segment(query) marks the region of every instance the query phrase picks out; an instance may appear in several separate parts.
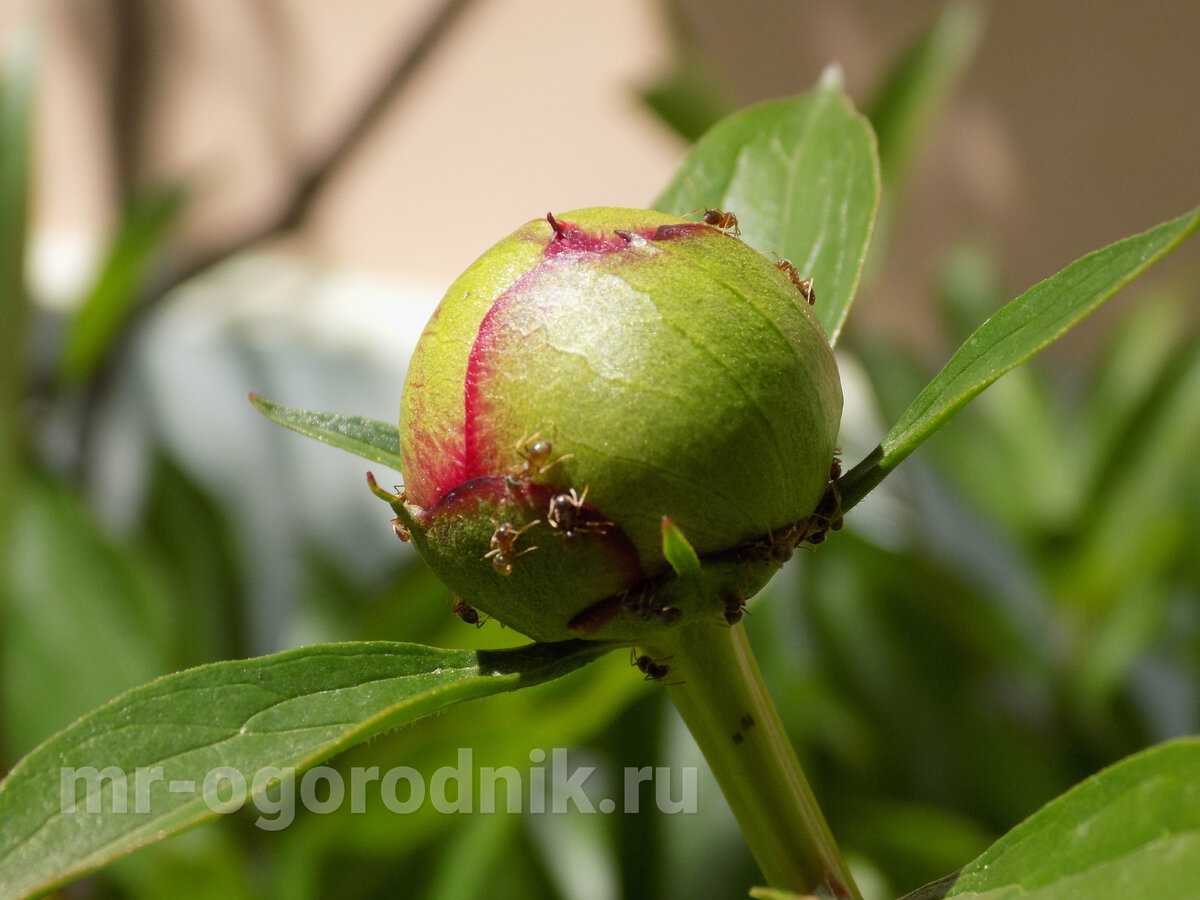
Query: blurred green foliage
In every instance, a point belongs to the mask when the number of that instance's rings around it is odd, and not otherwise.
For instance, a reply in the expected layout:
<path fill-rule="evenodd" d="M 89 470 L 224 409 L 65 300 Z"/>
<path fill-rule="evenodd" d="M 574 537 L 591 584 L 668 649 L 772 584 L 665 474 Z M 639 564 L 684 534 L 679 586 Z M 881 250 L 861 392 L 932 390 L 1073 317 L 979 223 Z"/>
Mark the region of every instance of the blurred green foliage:
<path fill-rule="evenodd" d="M 746 623 L 764 673 L 836 836 L 878 894 L 908 890 L 959 867 L 1034 809 L 1109 762 L 1172 736 L 1200 732 L 1200 467 L 1200 337 L 1186 321 L 1194 283 L 1131 303 L 1105 346 L 1083 363 L 1057 355 L 1009 374 L 860 506 L 835 539 L 796 560 L 752 605 Z M 73 320 L 25 310 L 22 268 L 32 61 L 10 64 L 0 85 L 0 356 L 0 626 L 0 762 L 5 770 L 35 743 L 125 688 L 188 665 L 257 653 L 256 624 L 277 614 L 256 589 L 271 565 L 248 536 L 235 499 L 203 482 L 169 441 L 156 438 L 131 515 L 117 527 L 88 502 L 103 475 L 77 463 L 89 429 L 116 411 L 84 399 L 123 364 L 113 348 L 139 336 L 128 329 L 180 201 L 169 191 L 126 219 L 113 239 L 113 258 Z M 393 814 L 376 803 L 364 814 L 299 812 L 292 827 L 267 833 L 245 812 L 126 858 L 90 878 L 89 897 L 375 897 L 488 898 L 739 897 L 757 873 L 713 782 L 701 779 L 699 815 L 584 816 Z M 616 654 L 552 684 L 459 707 L 344 753 L 335 767 L 409 765 L 428 773 L 468 747 L 483 765 L 526 767 L 532 750 L 569 746 L 616 774 L 623 766 L 702 765 L 664 696 Z M 400 639 L 448 647 L 511 646 L 519 638 L 491 623 L 477 630 L 451 617 L 446 592 L 412 556 L 398 554 L 367 578 L 308 535 L 293 578 L 309 633 L 325 638 Z M 961 59 L 951 52 L 933 75 L 911 62 L 895 69 L 928 103 L 889 83 L 876 93 L 887 184 L 895 190 Z M 1008 296 L 985 249 L 965 245 L 949 251 L 931 329 L 947 336 L 941 359 Z M 869 391 L 850 401 L 878 408 L 881 435 L 935 372 L 923 355 L 857 338 L 851 325 L 844 363 L 865 370 Z M 693 135 L 728 102 L 681 74 L 649 94 L 679 131 Z M 298 518 L 308 492 L 298 488 L 277 513 Z M 940 19 L 937 47 L 969 48 L 970 34 L 949 41 Z M 73 451 L 45 449 L 65 434 L 80 442 Z M 73 338 L 35 341 L 39 328 Z M 897 110 L 921 117 L 914 132 Z M 904 139 L 892 155 L 887 133 Z M 927 62 L 917 46 L 905 59 Z"/>

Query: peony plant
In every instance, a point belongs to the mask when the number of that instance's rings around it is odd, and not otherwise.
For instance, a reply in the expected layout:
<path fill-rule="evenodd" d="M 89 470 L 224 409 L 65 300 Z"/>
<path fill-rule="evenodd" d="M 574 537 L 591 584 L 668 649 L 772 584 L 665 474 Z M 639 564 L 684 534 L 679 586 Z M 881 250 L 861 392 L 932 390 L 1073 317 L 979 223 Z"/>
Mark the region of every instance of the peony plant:
<path fill-rule="evenodd" d="M 881 176 L 874 134 L 831 72 L 809 94 L 752 107 L 719 123 L 696 145 L 652 210 L 590 209 L 539 215 L 488 251 L 451 286 L 420 341 L 400 400 L 399 424 L 284 407 L 253 396 L 256 407 L 276 422 L 400 472 L 404 485 L 392 493 L 369 476 L 370 488 L 391 506 L 392 525 L 459 597 L 454 611 L 473 623 L 486 614 L 534 641 L 507 651 L 456 651 L 392 642 L 321 645 L 178 672 L 121 696 L 35 748 L 0 782 L 0 897 L 29 897 L 136 848 L 211 817 L 222 807 L 213 797 L 169 789 L 220 767 L 258 796 L 279 785 L 262 771 L 306 768 L 352 745 L 453 703 L 555 679 L 611 651 L 633 649 L 632 673 L 666 689 L 710 764 L 769 886 L 756 896 L 862 897 L 809 787 L 758 671 L 741 619 L 744 605 L 803 541 L 815 546 L 911 452 L 999 376 L 1049 344 L 1200 226 L 1198 209 L 1088 255 L 1016 298 L 980 326 L 867 456 L 843 473 L 836 446 L 843 399 L 833 350 L 862 274 L 879 207 Z M 1200 745 L 1193 741 L 1151 750 L 1068 793 L 924 896 L 1107 896 L 1104 885 L 1153 885 L 1154 897 L 1184 898 L 1200 876 L 1190 845 L 1200 828 L 1195 804 L 1178 803 L 1200 776 Z M 58 773 L 87 765 L 125 774 L 161 767 L 137 815 L 115 810 L 115 777 L 64 798 Z M 1130 795 L 1162 816 L 1119 814 Z M 92 799 L 112 814 L 89 815 Z"/>

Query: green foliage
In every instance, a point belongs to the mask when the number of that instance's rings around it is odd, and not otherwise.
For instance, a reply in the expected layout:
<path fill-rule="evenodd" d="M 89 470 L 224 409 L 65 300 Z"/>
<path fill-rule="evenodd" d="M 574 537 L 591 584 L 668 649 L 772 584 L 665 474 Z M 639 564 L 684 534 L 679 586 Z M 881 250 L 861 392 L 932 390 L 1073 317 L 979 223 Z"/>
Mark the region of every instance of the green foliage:
<path fill-rule="evenodd" d="M 924 898 L 966 898 L 1057 900 L 1080 897 L 1152 897 L 1158 900 L 1190 900 L 1200 882 L 1200 739 L 1186 739 L 1153 748 L 1088 779 L 1029 818 L 966 867 L 937 886 L 909 896 L 913 900 Z"/>
<path fill-rule="evenodd" d="M 155 571 L 140 557 L 106 537 L 78 500 L 54 483 L 26 482 L 17 508 L 12 542 L 7 546 L 9 574 L 5 628 L 0 638 L 3 662 L 3 697 L 12 749 L 27 750 L 45 736 L 122 692 L 169 669 L 171 663 L 165 651 L 174 610 Z"/>
<path fill-rule="evenodd" d="M 1089 254 L 1022 294 L 990 318 L 957 350 L 940 374 L 917 396 L 865 465 L 847 474 L 844 496 L 846 509 L 853 505 L 885 475 L 982 391 L 1002 375 L 1053 342 L 1180 243 L 1200 225 L 1200 208 L 1145 232 Z"/>
<path fill-rule="evenodd" d="M 838 836 L 873 898 L 894 895 L 973 861 L 911 897 L 1184 897 L 1197 880 L 1200 747 L 1193 738 L 1143 748 L 1200 729 L 1194 699 L 1200 679 L 1200 572 L 1192 547 L 1200 526 L 1200 342 L 1184 315 L 1195 295 L 1139 303 L 1103 349 L 1064 379 L 1034 362 L 1009 373 L 1188 236 L 1200 217 L 1195 211 L 1085 257 L 1008 304 L 983 255 L 958 252 L 940 298 L 941 328 L 963 344 L 939 376 L 898 346 L 854 348 L 890 428 L 876 452 L 842 482 L 847 507 L 896 472 L 817 554 L 803 554 L 750 608 L 744 623 L 791 737 Z M 492 624 L 478 631 L 452 618 L 444 588 L 402 554 L 372 583 L 310 537 L 293 566 L 306 633 L 251 590 L 273 563 L 238 516 L 240 501 L 197 481 L 165 442 L 148 457 L 145 491 L 119 530 L 86 502 L 97 485 L 50 458 L 48 437 L 84 431 L 67 395 L 92 388 L 130 332 L 181 205 L 181 191 L 164 187 L 131 204 L 59 354 L 30 339 L 24 268 L 33 57 L 28 46 L 7 56 L 0 94 L 0 624 L 3 658 L 0 735 L 7 763 L 90 708 L 96 710 L 41 744 L 0 781 L 0 897 L 25 896 L 212 816 L 197 798 L 157 791 L 148 817 L 59 815 L 59 766 L 170 766 L 176 780 L 232 764 L 249 777 L 263 765 L 306 765 L 340 751 L 332 766 L 405 764 L 429 772 L 467 746 L 488 765 L 527 765 L 531 746 L 592 746 L 617 765 L 697 764 L 658 694 L 619 653 L 530 692 L 512 690 L 578 666 L 605 650 L 446 651 L 374 641 L 399 636 L 437 646 L 502 647 L 517 638 Z M 393 896 L 398 883 L 413 897 L 577 897 L 586 877 L 632 899 L 740 895 L 758 876 L 713 786 L 701 787 L 701 816 L 397 816 L 377 802 L 360 814 L 301 815 L 282 833 L 253 829 L 251 815 L 233 816 L 111 863 L 92 885 L 97 896 L 350 896 Z M 882 183 L 888 210 L 977 38 L 976 6 L 951 6 L 910 45 L 866 106 L 880 145 L 831 74 L 811 93 L 738 112 L 704 135 L 658 203 L 674 213 L 708 205 L 736 212 L 746 241 L 815 277 L 818 315 L 835 340 L 858 287 Z M 267 418 L 398 471 L 397 429 L 375 420 L 292 409 L 254 400 Z M 715 64 L 684 53 L 677 70 L 646 98 L 680 132 L 697 135 L 728 105 Z M 162 674 L 213 660 L 262 653 L 261 621 L 288 637 L 318 631 L 361 640 Z M 686 540 L 666 529 L 663 552 L 679 570 L 690 569 Z M 302 483 L 270 513 L 297 522 L 309 492 Z M 65 395 L 34 395 L 47 372 L 60 374 Z M 521 660 L 500 677 L 482 674 L 497 659 Z M 446 711 L 413 727 L 389 730 L 437 707 Z M 450 705 L 497 691 L 486 704 Z"/>
<path fill-rule="evenodd" d="M 279 424 L 332 446 L 400 471 L 399 434 L 397 426 L 368 418 L 332 413 L 322 413 L 282 406 L 251 393 L 250 402 L 266 417 Z"/>
<path fill-rule="evenodd" d="M 271 768 L 300 770 L 329 755 L 453 703 L 528 686 L 560 676 L 606 653 L 607 646 L 580 642 L 505 651 L 445 651 L 419 645 L 378 642 L 308 647 L 254 660 L 215 663 L 165 677 L 120 696 L 42 744 L 8 774 L 0 790 L 0 896 L 19 896 L 50 887 L 115 857 L 216 815 L 223 799 L 206 779 L 215 769 L 237 770 L 255 797 L 286 775 L 277 770 L 268 781 L 260 777 Z M 62 768 L 118 773 L 72 783 L 74 807 L 63 808 Z M 137 772 L 150 769 L 162 775 L 146 782 L 145 809 L 137 808 Z M 191 783 L 196 791 L 171 791 L 171 784 Z"/>
<path fill-rule="evenodd" d="M 22 34 L 19 41 L 5 54 L 0 71 L 0 499 L 0 548 L 6 538 L 12 513 L 10 500 L 17 491 L 26 441 L 22 422 L 27 357 L 25 345 L 29 320 L 25 280 L 25 260 L 29 195 L 29 168 L 36 48 L 32 35 Z M 3 563 L 0 559 L 0 579 L 3 575 Z"/>
<path fill-rule="evenodd" d="M 133 199 L 124 212 L 115 237 L 95 282 L 70 324 L 61 362 L 61 375 L 67 382 L 79 382 L 93 374 L 120 332 L 123 321 L 132 313 L 144 281 L 150 277 L 153 264 L 166 242 L 171 228 L 183 210 L 185 195 L 181 187 L 171 186 L 152 190 Z"/>
<path fill-rule="evenodd" d="M 801 96 L 764 103 L 732 115 L 715 126 L 694 147 L 654 207 L 680 216 L 706 206 L 738 213 L 743 240 L 761 252 L 790 259 L 803 277 L 812 277 L 817 298 L 816 312 L 831 342 L 836 341 L 861 277 L 879 204 L 880 179 L 873 132 L 843 92 L 840 73 L 831 68 L 815 89 Z"/>
<path fill-rule="evenodd" d="M 864 110 L 877 137 L 883 188 L 890 204 L 894 205 L 906 175 L 972 55 L 982 32 L 982 12 L 975 2 L 950 3 L 897 59 L 883 78 Z"/>

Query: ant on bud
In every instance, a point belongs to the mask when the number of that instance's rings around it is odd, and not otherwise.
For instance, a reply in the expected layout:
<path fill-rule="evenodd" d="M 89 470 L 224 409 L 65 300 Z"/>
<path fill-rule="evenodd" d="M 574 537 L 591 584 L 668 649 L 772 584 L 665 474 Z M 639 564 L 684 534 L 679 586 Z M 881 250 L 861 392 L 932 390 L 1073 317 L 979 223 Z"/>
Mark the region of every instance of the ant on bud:
<path fill-rule="evenodd" d="M 557 494 L 550 499 L 547 515 L 547 522 L 551 528 L 559 530 L 565 539 L 571 539 L 584 532 L 601 533 L 613 523 L 600 521 L 590 522 L 583 519 L 582 514 L 588 491 L 586 484 L 581 495 L 572 488 L 565 492 Z"/>
<path fill-rule="evenodd" d="M 830 470 L 829 480 L 833 482 L 837 481 L 842 475 L 842 467 L 840 458 L 836 453 L 832 460 Z"/>
<path fill-rule="evenodd" d="M 478 611 L 464 600 L 460 598 L 455 598 L 452 608 L 452 612 L 457 618 L 470 625 L 474 625 L 477 629 L 482 627 L 487 617 L 480 615 Z"/>
<path fill-rule="evenodd" d="M 524 478 L 539 474 L 570 458 L 574 454 L 568 454 L 552 459 L 553 447 L 551 441 L 541 438 L 538 432 L 521 439 L 516 446 L 516 452 L 522 459 L 508 470 L 509 479 Z"/>
<path fill-rule="evenodd" d="M 411 535 L 409 530 L 405 523 L 398 516 L 391 519 L 390 523 L 395 534 L 399 540 L 408 543 L 411 539 Z"/>
<path fill-rule="evenodd" d="M 821 543 L 826 539 L 828 531 L 838 531 L 843 527 L 844 521 L 841 508 L 840 492 L 835 481 L 830 481 L 825 494 L 814 512 L 808 518 L 810 529 L 803 539 L 809 543 L 816 545 Z M 835 463 L 840 467 L 835 456 Z"/>
<path fill-rule="evenodd" d="M 644 674 L 644 680 L 662 682 L 671 670 L 669 666 L 658 662 L 646 655 L 637 656 L 635 650 L 631 646 L 631 665 L 635 666 Z"/>
<path fill-rule="evenodd" d="M 519 529 L 508 523 L 503 523 L 498 525 L 492 535 L 490 543 L 490 550 L 484 555 L 483 559 L 491 559 L 494 569 L 500 574 L 506 576 L 512 574 L 515 559 L 537 549 L 536 545 L 514 553 L 517 541 L 525 532 L 541 521 L 535 520 Z"/>
<path fill-rule="evenodd" d="M 691 215 L 703 209 L 702 223 L 718 229 L 724 234 L 728 234 L 739 239 L 741 235 L 737 216 L 733 213 L 714 208 L 698 207 L 685 215 Z"/>
<path fill-rule="evenodd" d="M 723 613 L 727 622 L 731 627 L 739 623 L 746 613 L 746 600 L 737 594 L 726 594 L 721 598 L 724 606 Z"/>
<path fill-rule="evenodd" d="M 799 272 L 794 265 L 787 258 L 781 258 L 776 254 L 772 254 L 777 256 L 776 268 L 784 272 L 809 305 L 815 305 L 816 298 L 812 277 L 801 277 Z"/>

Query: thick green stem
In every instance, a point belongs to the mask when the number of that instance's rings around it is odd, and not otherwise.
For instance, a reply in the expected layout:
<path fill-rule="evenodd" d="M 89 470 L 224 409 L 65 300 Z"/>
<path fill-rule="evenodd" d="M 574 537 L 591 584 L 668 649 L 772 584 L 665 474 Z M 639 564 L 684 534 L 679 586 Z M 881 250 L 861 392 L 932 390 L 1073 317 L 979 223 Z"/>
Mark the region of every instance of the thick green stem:
<path fill-rule="evenodd" d="M 769 885 L 840 900 L 862 900 L 806 780 L 761 677 L 742 626 L 727 627 L 704 623 L 671 631 L 644 648 L 648 654 L 670 666 L 666 680 L 668 692 L 708 762 Z"/>

